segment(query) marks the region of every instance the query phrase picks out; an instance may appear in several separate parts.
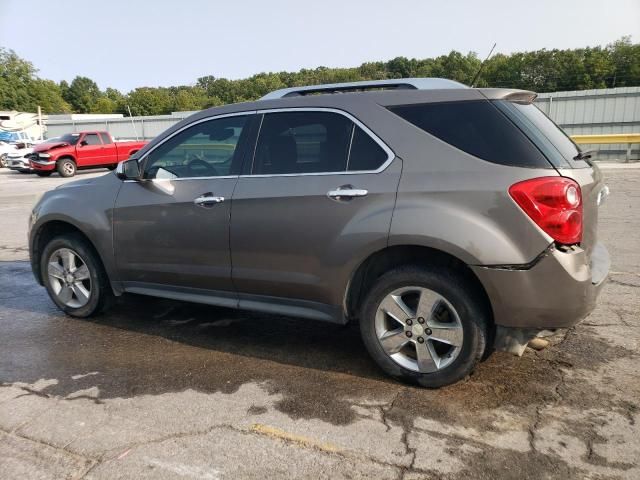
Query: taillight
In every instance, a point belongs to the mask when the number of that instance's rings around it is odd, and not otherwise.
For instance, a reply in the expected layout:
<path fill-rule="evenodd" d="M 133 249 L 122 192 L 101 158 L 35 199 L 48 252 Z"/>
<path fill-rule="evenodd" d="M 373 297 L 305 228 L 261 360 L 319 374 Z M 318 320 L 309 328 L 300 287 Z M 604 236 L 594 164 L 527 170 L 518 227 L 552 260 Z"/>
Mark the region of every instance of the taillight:
<path fill-rule="evenodd" d="M 563 177 L 542 177 L 516 183 L 509 188 L 509 193 L 514 200 L 537 225 L 557 242 L 563 244 L 573 244 L 580 243 L 582 239 L 583 209 L 580 186 L 573 180 Z"/>

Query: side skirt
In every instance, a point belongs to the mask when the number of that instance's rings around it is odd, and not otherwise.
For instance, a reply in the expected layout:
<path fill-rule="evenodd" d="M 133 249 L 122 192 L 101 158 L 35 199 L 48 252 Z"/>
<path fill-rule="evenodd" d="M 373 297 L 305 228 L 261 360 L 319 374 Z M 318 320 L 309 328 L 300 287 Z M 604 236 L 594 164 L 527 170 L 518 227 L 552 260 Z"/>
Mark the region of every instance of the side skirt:
<path fill-rule="evenodd" d="M 237 309 L 261 312 L 271 314 L 302 318 L 346 325 L 347 321 L 340 306 L 334 306 L 312 301 L 252 294 L 238 294 L 234 292 L 189 288 L 140 282 L 121 282 L 120 285 L 124 292 L 183 301 Z"/>

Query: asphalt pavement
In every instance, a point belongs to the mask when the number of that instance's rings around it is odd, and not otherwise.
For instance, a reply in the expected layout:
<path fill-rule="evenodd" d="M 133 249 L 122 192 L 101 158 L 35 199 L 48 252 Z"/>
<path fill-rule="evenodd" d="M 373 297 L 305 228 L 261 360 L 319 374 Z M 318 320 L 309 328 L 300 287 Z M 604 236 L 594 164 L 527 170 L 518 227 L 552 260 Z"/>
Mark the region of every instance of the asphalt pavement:
<path fill-rule="evenodd" d="M 56 176 L 41 178 L 0 169 L 0 478 L 181 478 L 217 479 L 238 478 L 338 478 L 623 479 L 640 479 L 640 234 L 640 167 L 634 166 L 603 169 L 612 194 L 600 213 L 600 237 L 612 255 L 612 274 L 595 312 L 581 324 L 554 338 L 550 347 L 541 351 L 527 349 L 521 358 L 501 353 L 492 354 L 466 381 L 436 391 L 404 386 L 384 376 L 369 358 L 355 328 L 129 295 L 121 298 L 112 312 L 90 320 L 73 319 L 59 312 L 32 276 L 27 258 L 26 224 L 30 208 L 42 192 L 68 180 Z M 77 178 L 107 173 L 100 171 L 80 174 Z"/>

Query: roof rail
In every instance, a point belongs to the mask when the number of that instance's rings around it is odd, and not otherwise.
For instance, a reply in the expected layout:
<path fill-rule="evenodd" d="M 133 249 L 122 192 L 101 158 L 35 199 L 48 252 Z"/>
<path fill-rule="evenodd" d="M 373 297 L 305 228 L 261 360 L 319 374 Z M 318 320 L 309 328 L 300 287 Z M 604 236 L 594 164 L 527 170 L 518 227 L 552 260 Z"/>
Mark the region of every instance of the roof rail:
<path fill-rule="evenodd" d="M 466 85 L 452 80 L 440 78 L 403 78 L 401 79 L 364 81 L 294 87 L 282 89 L 270 92 L 261 98 L 261 100 L 278 99 L 288 97 L 302 96 L 311 94 L 349 92 L 377 89 L 416 89 L 420 90 L 435 89 L 445 89 L 468 88 Z"/>

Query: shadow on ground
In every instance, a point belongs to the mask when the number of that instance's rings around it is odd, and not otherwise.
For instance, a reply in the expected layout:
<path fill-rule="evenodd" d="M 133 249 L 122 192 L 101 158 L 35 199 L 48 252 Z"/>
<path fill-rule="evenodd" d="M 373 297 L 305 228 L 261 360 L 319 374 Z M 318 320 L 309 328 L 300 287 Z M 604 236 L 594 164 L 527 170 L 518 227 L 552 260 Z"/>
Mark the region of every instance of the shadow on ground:
<path fill-rule="evenodd" d="M 481 365 L 467 381 L 434 392 L 400 385 L 384 376 L 370 359 L 360 339 L 357 325 L 342 326 L 231 310 L 132 295 L 123 296 L 111 312 L 90 320 L 73 319 L 59 312 L 32 276 L 28 262 L 0 262 L 0 383 L 24 382 L 29 384 L 41 379 L 53 379 L 58 381 L 46 389 L 46 394 L 64 396 L 95 387 L 100 391 L 95 400 L 196 389 L 200 391 L 232 393 L 247 382 L 261 382 L 272 392 L 283 395 L 277 408 L 295 418 L 318 418 L 336 424 L 350 423 L 355 418 L 351 400 L 365 398 L 371 401 L 396 399 L 388 414 L 399 419 L 416 414 L 450 419 L 476 410 L 512 405 L 525 408 L 556 399 L 563 379 L 560 368 L 582 367 L 594 368 L 610 359 L 627 353 L 585 332 L 569 336 L 559 346 L 537 354 L 529 351 L 521 359 L 497 352 Z M 577 392 L 574 401 L 584 404 L 603 400 Z M 588 334 L 588 349 L 583 345 Z"/>

